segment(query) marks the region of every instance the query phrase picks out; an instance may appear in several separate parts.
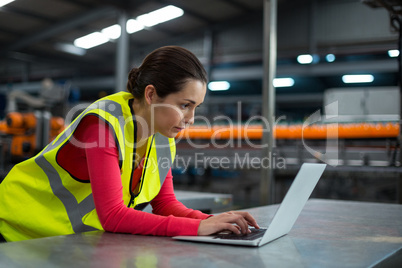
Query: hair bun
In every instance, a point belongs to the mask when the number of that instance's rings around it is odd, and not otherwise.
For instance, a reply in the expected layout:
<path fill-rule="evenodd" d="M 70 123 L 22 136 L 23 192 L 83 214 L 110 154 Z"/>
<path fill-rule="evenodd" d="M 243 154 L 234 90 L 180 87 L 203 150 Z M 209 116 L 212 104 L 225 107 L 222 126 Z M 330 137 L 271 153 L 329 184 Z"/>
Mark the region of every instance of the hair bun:
<path fill-rule="evenodd" d="M 139 75 L 139 68 L 134 67 L 134 68 L 131 69 L 128 75 L 127 90 L 128 91 L 133 94 L 134 89 L 137 84 L 137 82 L 136 82 Z"/>

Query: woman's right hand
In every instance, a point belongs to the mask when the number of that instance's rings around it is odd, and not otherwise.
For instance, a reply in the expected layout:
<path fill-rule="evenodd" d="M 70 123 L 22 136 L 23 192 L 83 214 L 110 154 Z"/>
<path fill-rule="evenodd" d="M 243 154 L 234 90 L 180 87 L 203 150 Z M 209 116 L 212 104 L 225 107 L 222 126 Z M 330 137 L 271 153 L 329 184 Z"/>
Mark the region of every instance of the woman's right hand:
<path fill-rule="evenodd" d="M 250 233 L 248 226 L 253 226 L 259 230 L 259 226 L 253 217 L 247 212 L 235 211 L 231 211 L 207 218 L 207 219 L 201 221 L 198 230 L 198 235 L 208 235 L 222 231 L 230 231 L 237 234 L 243 234 Z"/>

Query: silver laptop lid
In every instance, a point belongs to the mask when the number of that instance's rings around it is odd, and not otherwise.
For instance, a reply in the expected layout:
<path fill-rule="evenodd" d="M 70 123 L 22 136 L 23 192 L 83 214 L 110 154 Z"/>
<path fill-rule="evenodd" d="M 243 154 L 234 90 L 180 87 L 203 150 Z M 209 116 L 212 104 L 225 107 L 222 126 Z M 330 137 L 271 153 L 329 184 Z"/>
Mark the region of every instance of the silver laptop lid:
<path fill-rule="evenodd" d="M 260 246 L 265 244 L 288 233 L 290 231 L 315 187 L 326 167 L 326 164 L 320 164 L 306 163 L 303 164 L 281 204 L 260 243 Z"/>

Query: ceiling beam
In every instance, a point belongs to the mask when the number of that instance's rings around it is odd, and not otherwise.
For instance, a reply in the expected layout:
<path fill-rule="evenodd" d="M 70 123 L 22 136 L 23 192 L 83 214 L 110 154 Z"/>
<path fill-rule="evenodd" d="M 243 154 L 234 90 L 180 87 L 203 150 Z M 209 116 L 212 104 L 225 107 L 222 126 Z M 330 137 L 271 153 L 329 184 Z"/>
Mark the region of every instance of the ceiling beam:
<path fill-rule="evenodd" d="M 81 8 L 88 9 L 95 8 L 95 4 L 88 3 L 87 1 L 85 2 L 83 2 L 79 0 L 61 0 L 69 4 L 73 4 L 80 7 Z"/>
<path fill-rule="evenodd" d="M 28 17 L 39 20 L 49 23 L 53 23 L 57 22 L 55 19 L 36 14 L 22 9 L 10 6 L 5 6 L 1 8 L 1 11 L 4 12 L 21 15 L 27 17 Z"/>
<path fill-rule="evenodd" d="M 23 52 L 9 52 L 6 57 L 9 59 L 20 61 L 22 62 L 46 64 L 60 64 L 77 67 L 78 68 L 84 66 L 88 66 L 88 67 L 101 64 L 105 59 L 111 55 L 103 55 L 103 57 L 94 59 L 83 58 L 78 56 L 68 55 L 70 54 L 59 52 L 61 53 L 54 53 L 50 54 L 43 51 L 34 50 L 30 49 Z"/>
<path fill-rule="evenodd" d="M 123 0 L 94 0 L 90 1 L 74 0 L 64 0 L 64 1 L 69 3 L 73 3 L 79 6 L 85 7 L 86 8 L 90 8 L 99 7 L 99 5 L 103 6 L 107 6 L 118 9 L 126 11 L 134 10 L 138 5 L 143 4 L 147 1 L 145 0 L 129 0 L 131 1 Z"/>
<path fill-rule="evenodd" d="M 223 2 L 233 6 L 243 11 L 248 12 L 253 12 L 254 10 L 248 6 L 236 1 L 230 0 L 220 0 Z"/>
<path fill-rule="evenodd" d="M 21 37 L 24 35 L 20 33 L 16 31 L 15 31 L 5 28 L 4 27 L 0 25 L 0 32 L 3 34 L 12 35 L 10 36 L 17 37 Z"/>
<path fill-rule="evenodd" d="M 49 27 L 49 28 L 20 39 L 7 47 L 3 48 L 3 52 L 12 51 L 17 51 L 43 40 L 50 38 L 62 32 L 68 31 L 75 28 L 88 23 L 99 18 L 112 16 L 116 16 L 116 11 L 117 10 L 105 7 L 102 7 L 80 15 L 66 22 L 62 22 Z"/>
<path fill-rule="evenodd" d="M 358 62 L 342 63 L 337 63 L 327 64 L 323 63 L 307 66 L 295 64 L 290 65 L 277 66 L 277 76 L 317 77 L 328 76 L 338 76 L 347 73 L 355 73 L 363 70 L 370 73 L 397 73 L 397 61 L 392 59 L 382 60 Z M 229 80 L 233 81 L 237 80 L 258 79 L 262 79 L 263 75 L 263 69 L 261 65 L 255 65 L 251 66 L 226 69 L 219 69 L 213 70 L 212 75 L 211 74 L 213 80 Z"/>
<path fill-rule="evenodd" d="M 308 66 L 295 65 L 289 66 L 278 66 L 278 75 L 311 77 L 338 76 L 343 74 L 346 72 L 351 72 L 364 69 L 369 71 L 382 73 L 383 72 L 397 72 L 397 63 L 395 60 L 389 59 L 391 60 L 359 62 L 351 62 L 346 65 L 343 63 L 335 64 L 320 64 Z M 225 70 L 227 69 L 217 69 L 213 70 L 211 75 L 213 80 L 228 80 L 232 81 L 247 80 L 260 80 L 263 76 L 263 70 L 262 65 L 252 65 L 254 66 L 240 67 Z M 114 87 L 114 75 L 101 75 L 103 76 L 90 77 L 83 77 L 80 79 L 72 79 L 72 84 L 86 90 L 97 90 L 110 89 Z M 9 90 L 8 85 L 0 85 L 0 93 Z M 24 87 L 30 84 L 24 83 L 14 83 L 15 88 Z M 30 88 L 34 88 L 35 82 L 32 82 Z"/>

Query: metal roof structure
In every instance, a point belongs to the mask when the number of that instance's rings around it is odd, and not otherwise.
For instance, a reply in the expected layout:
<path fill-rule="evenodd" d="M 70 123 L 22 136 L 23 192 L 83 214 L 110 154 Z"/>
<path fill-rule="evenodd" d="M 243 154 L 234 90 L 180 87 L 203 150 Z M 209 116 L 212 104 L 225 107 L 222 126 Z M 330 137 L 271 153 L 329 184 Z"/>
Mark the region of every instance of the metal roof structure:
<path fill-rule="evenodd" d="M 60 50 L 63 45 L 72 45 L 75 39 L 117 23 L 122 12 L 130 18 L 170 5 L 176 6 L 184 10 L 184 15 L 178 18 L 129 35 L 129 65 L 138 64 L 148 52 L 159 46 L 174 44 L 187 46 L 205 61 L 205 46 L 208 33 L 214 34 L 212 63 L 215 68 L 212 77 L 234 79 L 260 79 L 262 75 L 262 56 L 263 0 L 62 0 L 17 0 L 0 8 L 0 87 L 5 85 L 39 81 L 47 76 L 56 79 L 84 79 L 88 77 L 104 78 L 115 74 L 117 40 L 113 40 L 85 51 L 85 55 L 73 55 Z M 397 47 L 397 34 L 393 32 L 389 25 L 386 10 L 381 11 L 371 8 L 357 0 L 297 0 L 278 0 L 278 74 L 318 78 L 315 83 L 325 83 L 324 87 L 332 86 L 330 76 L 338 75 L 345 71 L 373 71 L 395 75 L 396 65 L 394 59 L 378 58 L 388 50 Z M 295 60 L 296 56 L 305 52 L 317 53 L 324 57 L 326 53 L 334 53 L 344 60 L 337 64 L 300 67 Z M 363 55 L 371 55 L 367 61 L 355 61 L 356 57 Z M 234 65 L 238 70 L 231 70 Z"/>

